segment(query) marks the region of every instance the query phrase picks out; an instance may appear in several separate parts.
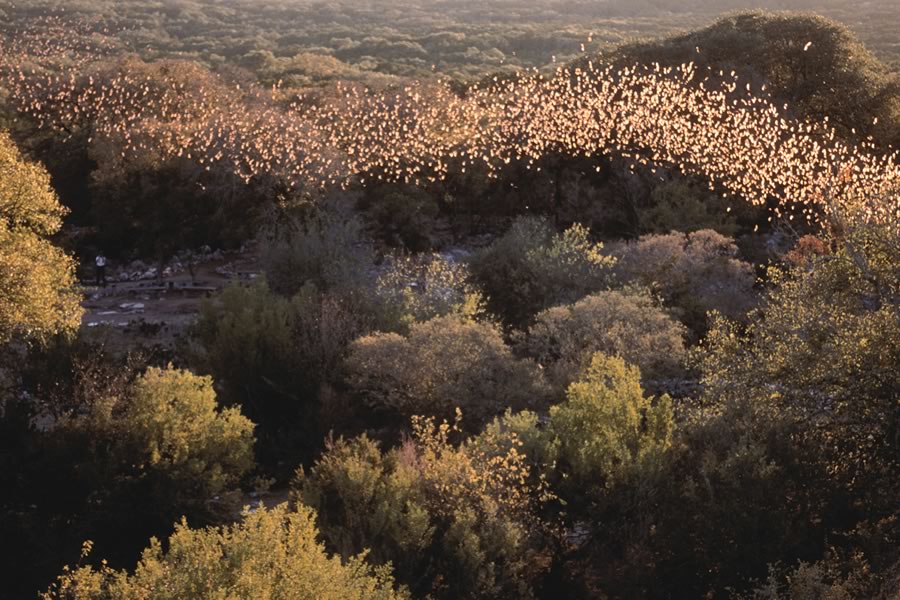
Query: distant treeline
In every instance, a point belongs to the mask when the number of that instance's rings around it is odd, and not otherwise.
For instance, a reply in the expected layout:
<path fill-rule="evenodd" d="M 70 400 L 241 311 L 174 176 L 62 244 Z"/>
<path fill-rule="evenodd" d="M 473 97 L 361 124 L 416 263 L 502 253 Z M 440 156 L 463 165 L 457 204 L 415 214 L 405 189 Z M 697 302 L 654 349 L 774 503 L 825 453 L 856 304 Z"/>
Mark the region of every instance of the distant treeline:
<path fill-rule="evenodd" d="M 883 61 L 900 61 L 900 44 L 895 33 L 900 29 L 900 12 L 891 0 L 879 0 L 860 7 L 848 1 L 762 0 L 755 2 L 732 0 L 674 2 L 665 0 L 591 2 L 584 0 L 533 2 L 519 0 L 414 2 L 410 0 L 367 2 L 319 2 L 279 0 L 262 4 L 245 0 L 226 2 L 200 2 L 193 0 L 147 1 L 84 0 L 80 1 L 39 0 L 25 4 L 0 1 L 0 20 L 10 28 L 35 15 L 56 14 L 102 20 L 109 27 L 118 31 L 122 43 L 145 58 L 176 58 L 200 60 L 210 66 L 236 65 L 256 71 L 264 82 L 303 86 L 335 79 L 367 80 L 393 76 L 422 76 L 436 72 L 464 80 L 527 68 L 548 68 L 574 59 L 584 51 L 595 52 L 629 42 L 697 28 L 723 12 L 752 8 L 814 11 L 847 24 Z"/>

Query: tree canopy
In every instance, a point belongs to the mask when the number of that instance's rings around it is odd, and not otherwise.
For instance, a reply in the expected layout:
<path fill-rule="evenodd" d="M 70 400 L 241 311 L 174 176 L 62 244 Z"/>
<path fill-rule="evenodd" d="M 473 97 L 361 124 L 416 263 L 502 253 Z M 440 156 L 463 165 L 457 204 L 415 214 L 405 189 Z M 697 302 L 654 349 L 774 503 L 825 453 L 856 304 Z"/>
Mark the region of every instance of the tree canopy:
<path fill-rule="evenodd" d="M 81 317 L 80 294 L 75 288 L 75 262 L 48 239 L 60 229 L 66 210 L 59 202 L 50 185 L 50 176 L 43 167 L 24 158 L 7 133 L 0 131 L 0 279 L 3 283 L 0 293 L 0 342 L 9 342 L 15 335 L 41 341 L 59 333 L 70 333 L 79 326 Z"/>

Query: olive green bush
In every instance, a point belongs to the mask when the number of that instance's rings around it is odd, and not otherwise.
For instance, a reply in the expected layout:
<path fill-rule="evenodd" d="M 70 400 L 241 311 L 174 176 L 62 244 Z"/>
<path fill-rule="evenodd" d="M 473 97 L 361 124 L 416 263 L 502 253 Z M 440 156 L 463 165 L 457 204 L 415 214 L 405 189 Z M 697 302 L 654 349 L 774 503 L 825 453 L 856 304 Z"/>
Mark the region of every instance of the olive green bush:
<path fill-rule="evenodd" d="M 261 257 L 269 286 L 278 293 L 287 296 L 295 295 L 305 285 L 309 283 L 324 291 L 331 290 L 346 294 L 372 284 L 374 255 L 372 247 L 364 235 L 362 222 L 355 216 L 328 204 L 322 208 L 313 209 L 302 215 L 291 214 L 270 227 L 262 239 Z"/>
<path fill-rule="evenodd" d="M 646 471 L 655 467 L 672 443 L 674 421 L 671 399 L 665 395 L 655 400 L 648 399 L 641 388 L 639 369 L 626 364 L 622 359 L 596 353 L 584 377 L 568 388 L 566 401 L 550 409 L 550 429 L 558 446 L 558 460 L 578 483 L 608 486 L 629 475 L 632 470 Z"/>
<path fill-rule="evenodd" d="M 517 409 L 541 405 L 547 395 L 543 379 L 536 365 L 531 361 L 517 359 L 505 343 L 498 327 L 494 324 L 468 320 L 452 314 L 412 325 L 407 336 L 391 333 L 377 333 L 358 339 L 352 343 L 346 364 L 348 384 L 369 407 L 405 416 L 422 415 L 450 417 L 458 407 L 468 416 L 467 425 L 476 426 L 511 407 Z"/>
<path fill-rule="evenodd" d="M 330 421 L 323 405 L 323 388 L 340 379 L 340 371 L 349 343 L 369 329 L 367 311 L 354 304 L 352 297 L 323 294 L 308 286 L 291 298 L 275 294 L 262 282 L 247 286 L 231 286 L 214 300 L 205 303 L 193 332 L 195 364 L 213 374 L 224 387 L 224 398 L 228 403 L 238 405 L 258 424 L 259 452 L 266 457 L 279 460 L 309 458 L 320 449 L 324 432 L 343 424 Z"/>
<path fill-rule="evenodd" d="M 254 467 L 253 446 L 253 423 L 242 415 L 239 408 L 219 409 L 211 378 L 198 376 L 186 371 L 170 368 L 164 369 L 150 368 L 133 383 L 129 400 L 120 413 L 113 407 L 97 406 L 91 418 L 100 421 L 111 419 L 114 430 L 130 451 L 126 454 L 133 460 L 133 466 L 140 471 L 154 472 L 155 476 L 169 482 L 176 494 L 202 500 L 236 485 L 244 474 Z"/>
<path fill-rule="evenodd" d="M 685 328 L 661 309 L 647 293 L 636 290 L 599 292 L 570 305 L 551 308 L 538 314 L 533 325 L 519 339 L 518 350 L 541 364 L 553 383 L 561 389 L 576 381 L 591 363 L 592 357 L 596 352 L 619 356 L 629 363 L 639 367 L 646 386 L 654 387 L 662 384 L 662 380 L 682 375 L 686 352 L 684 345 Z"/>
<path fill-rule="evenodd" d="M 538 312 L 556 305 L 574 302 L 587 295 L 610 287 L 614 259 L 601 253 L 602 244 L 591 241 L 589 231 L 581 225 L 574 225 L 562 233 L 556 233 L 546 220 L 530 217 L 521 217 L 514 222 L 509 231 L 487 248 L 472 257 L 471 266 L 473 280 L 485 294 L 488 309 L 509 324 L 520 326 L 527 324 Z"/>
<path fill-rule="evenodd" d="M 284 598 L 336 600 L 395 600 L 409 597 L 405 590 L 395 590 L 389 567 L 373 569 L 365 563 L 365 552 L 344 562 L 338 557 L 328 555 L 318 538 L 313 511 L 301 505 L 291 512 L 281 505 L 269 510 L 261 506 L 245 512 L 240 523 L 203 529 L 191 529 L 185 520 L 178 524 L 165 547 L 154 537 L 144 552 L 133 574 L 112 569 L 104 563 L 98 568 L 87 567 L 67 568 L 41 598 L 77 600 L 146 598 L 179 600 L 185 598 Z M 85 544 L 85 553 L 91 549 L 90 543 Z"/>
<path fill-rule="evenodd" d="M 897 487 L 874 484 L 897 467 L 899 422 L 896 407 L 896 392 L 900 383 L 896 366 L 900 361 L 900 267 L 897 232 L 887 227 L 865 226 L 851 230 L 832 254 L 816 256 L 789 271 L 770 270 L 772 286 L 748 327 L 743 329 L 725 319 L 717 319 L 700 356 L 704 387 L 710 398 L 727 405 L 748 404 L 764 415 L 781 414 L 801 425 L 801 439 L 817 448 L 818 458 L 830 464 L 834 476 L 857 493 L 867 493 L 869 504 L 886 501 Z"/>
<path fill-rule="evenodd" d="M 59 419 L 56 426 L 60 435 L 83 437 L 91 449 L 85 462 L 106 472 L 109 480 L 100 484 L 123 487 L 140 486 L 161 506 L 200 509 L 214 495 L 234 487 L 255 466 L 253 424 L 238 408 L 219 408 L 211 379 L 170 367 L 165 369 L 150 368 L 129 385 L 122 396 L 100 396 L 84 409 Z"/>
<path fill-rule="evenodd" d="M 327 545 L 347 556 L 364 548 L 371 548 L 371 558 L 380 564 L 390 560 L 400 581 L 408 584 L 417 596 L 441 598 L 532 598 L 533 586 L 544 570 L 542 555 L 547 532 L 537 515 L 542 496 L 531 482 L 529 464 L 515 446 L 493 453 L 482 452 L 483 445 L 451 445 L 450 438 L 459 434 L 458 423 L 436 425 L 433 420 L 414 418 L 412 439 L 399 448 L 382 454 L 376 445 L 364 437 L 349 441 L 337 440 L 309 471 L 299 470 L 294 483 L 297 498 L 318 509 L 321 529 Z"/>

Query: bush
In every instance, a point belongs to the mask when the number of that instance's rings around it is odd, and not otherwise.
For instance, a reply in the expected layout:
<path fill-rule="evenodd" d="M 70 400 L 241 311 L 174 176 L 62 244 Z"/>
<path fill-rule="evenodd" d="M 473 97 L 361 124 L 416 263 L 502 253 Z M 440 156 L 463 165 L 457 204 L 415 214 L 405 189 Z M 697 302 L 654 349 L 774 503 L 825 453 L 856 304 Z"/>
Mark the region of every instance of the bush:
<path fill-rule="evenodd" d="M 165 481 L 173 503 L 182 507 L 189 500 L 207 500 L 216 494 L 235 485 L 254 466 L 253 449 L 253 423 L 243 416 L 237 408 L 218 409 L 212 379 L 169 367 L 165 370 L 150 368 L 133 384 L 129 401 L 120 414 L 116 415 L 113 407 L 95 407 L 94 421 L 110 419 L 115 433 L 128 450 L 127 454 L 138 471 L 152 472 L 155 477 Z"/>
<path fill-rule="evenodd" d="M 292 461 L 311 457 L 320 448 L 323 432 L 340 423 L 327 423 L 322 411 L 322 387 L 336 381 L 348 344 L 368 329 L 368 316 L 352 304 L 351 299 L 319 294 L 314 289 L 306 288 L 291 299 L 271 293 L 263 282 L 247 287 L 233 286 L 226 289 L 216 300 L 204 304 L 200 318 L 193 332 L 197 344 L 195 361 L 204 369 L 212 373 L 223 387 L 223 396 L 229 403 L 239 405 L 259 426 L 260 452 L 269 464 L 288 457 Z"/>
<path fill-rule="evenodd" d="M 583 500 L 596 502 L 618 487 L 632 485 L 635 481 L 657 476 L 663 472 L 662 464 L 672 445 L 675 423 L 671 399 L 666 395 L 654 399 L 646 397 L 640 383 L 640 371 L 617 357 L 611 357 L 598 352 L 593 355 L 589 367 L 581 378 L 568 387 L 565 401 L 550 408 L 548 419 L 542 420 L 534 412 L 507 413 L 489 424 L 480 435 L 471 439 L 467 444 L 491 456 L 512 449 L 527 456 L 533 472 L 539 472 L 555 485 L 560 497 L 577 503 L 569 508 L 584 508 Z"/>
<path fill-rule="evenodd" d="M 341 293 L 349 293 L 369 285 L 372 279 L 374 256 L 371 244 L 364 238 L 361 223 L 355 216 L 343 213 L 333 206 L 313 210 L 307 215 L 291 215 L 281 222 L 271 226 L 262 243 L 262 260 L 269 285 L 275 292 L 287 296 L 295 295 L 307 282 L 324 291 L 331 290 Z"/>
<path fill-rule="evenodd" d="M 587 297 L 572 305 L 552 308 L 538 314 L 534 323 L 525 335 L 521 336 L 520 350 L 543 366 L 554 383 L 563 389 L 576 380 L 590 364 L 593 355 L 597 352 L 618 356 L 640 368 L 646 385 L 658 384 L 662 379 L 679 376 L 686 354 L 684 346 L 684 327 L 657 306 L 648 294 L 640 292 L 603 291 Z"/>
<path fill-rule="evenodd" d="M 410 257 L 404 256 L 394 257 L 389 267 L 376 281 L 375 294 L 385 305 L 385 312 L 396 316 L 391 319 L 406 326 L 414 322 L 422 322 L 437 317 L 455 314 L 466 317 L 482 316 L 482 297 L 469 281 L 469 272 L 465 265 L 447 260 L 438 254 L 428 256 Z"/>
<path fill-rule="evenodd" d="M 405 462 L 399 452 L 382 453 L 377 444 L 364 435 L 348 441 L 341 439 L 331 442 L 307 473 L 301 466 L 293 483 L 298 500 L 318 510 L 320 528 L 329 548 L 346 557 L 366 548 L 371 549 L 370 558 L 377 564 L 391 563 L 402 580 L 411 580 L 421 566 L 422 554 L 428 547 L 435 532 L 418 481 L 419 475 L 413 463 Z"/>
<path fill-rule="evenodd" d="M 713 309 L 733 319 L 742 319 L 754 303 L 753 287 L 755 278 L 752 266 L 737 259 L 737 248 L 732 240 L 709 229 L 688 234 L 676 233 L 644 236 L 634 242 L 617 246 L 610 251 L 617 259 L 616 274 L 622 281 L 646 287 L 660 296 L 663 300 L 694 333 L 700 335 L 707 330 L 707 313 Z"/>
<path fill-rule="evenodd" d="M 503 318 L 507 323 L 519 326 L 524 325 L 538 312 L 556 305 L 574 302 L 587 295 L 609 287 L 614 259 L 601 254 L 602 244 L 591 242 L 586 228 L 576 224 L 562 233 L 555 233 L 545 220 L 524 216 L 515 221 L 509 231 L 488 248 L 473 256 L 471 263 L 473 279 L 485 293 L 489 310 Z"/>
<path fill-rule="evenodd" d="M 133 575 L 112 569 L 104 564 L 98 570 L 87 566 L 65 571 L 42 597 L 46 600 L 56 599 L 85 600 L 108 598 L 143 598 L 166 599 L 227 597 L 232 598 L 317 598 L 332 600 L 388 600 L 408 597 L 404 590 L 395 591 L 389 568 L 372 569 L 366 563 L 364 554 L 352 557 L 344 565 L 339 557 L 329 556 L 317 539 L 314 512 L 302 506 L 291 513 L 282 505 L 269 510 L 261 507 L 245 513 L 240 523 L 216 528 L 191 529 L 183 519 L 168 540 L 165 549 L 155 537 L 143 554 Z M 90 543 L 85 544 L 86 551 L 90 550 Z"/>
<path fill-rule="evenodd" d="M 412 325 L 408 336 L 391 333 L 378 333 L 358 339 L 352 344 L 347 362 L 348 380 L 351 386 L 369 406 L 403 415 L 452 416 L 456 408 L 461 408 L 475 426 L 510 407 L 518 409 L 538 405 L 544 400 L 545 392 L 540 374 L 533 362 L 516 359 L 504 342 L 499 328 L 493 324 L 470 321 L 456 316 L 445 316 Z"/>
<path fill-rule="evenodd" d="M 853 573 L 847 577 L 842 577 L 840 573 L 829 572 L 829 565 L 821 563 L 812 564 L 800 562 L 796 568 L 786 571 L 771 567 L 768 579 L 749 594 L 737 596 L 735 600 L 851 600 L 855 598 L 874 597 L 871 590 L 867 590 L 861 580 L 865 578 L 865 573 Z M 866 568 L 863 564 L 861 571 Z"/>
<path fill-rule="evenodd" d="M 622 359 L 597 353 L 593 357 L 589 368 L 583 378 L 568 388 L 566 402 L 551 408 L 549 429 L 558 448 L 558 457 L 562 469 L 571 475 L 574 485 L 591 486 L 609 486 L 636 472 L 641 473 L 657 470 L 657 464 L 672 444 L 674 421 L 671 399 L 665 395 L 654 401 L 645 397 L 640 385 L 640 372 L 636 367 L 628 366 Z"/>
<path fill-rule="evenodd" d="M 416 596 L 442 598 L 531 598 L 535 580 L 542 574 L 541 541 L 546 532 L 537 515 L 540 489 L 530 486 L 530 467 L 515 447 L 485 455 L 478 446 L 453 447 L 448 437 L 459 434 L 458 428 L 445 423 L 437 427 L 431 419 L 413 419 L 413 436 L 402 448 L 382 454 L 367 438 L 336 442 L 308 473 L 299 469 L 294 485 L 299 499 L 319 509 L 322 531 L 328 545 L 347 555 L 369 546 L 377 563 L 392 561 L 400 580 L 409 584 Z"/>
<path fill-rule="evenodd" d="M 218 409 L 212 379 L 169 367 L 165 369 L 150 368 L 129 385 L 122 395 L 98 395 L 80 410 L 61 417 L 48 435 L 51 443 L 58 441 L 85 454 L 72 457 L 73 461 L 83 461 L 80 468 L 82 485 L 96 486 L 95 495 L 104 489 L 125 498 L 139 489 L 145 507 L 160 514 L 170 514 L 173 510 L 203 514 L 208 501 L 215 495 L 234 487 L 255 465 L 253 451 L 253 423 L 242 415 L 237 408 Z"/>

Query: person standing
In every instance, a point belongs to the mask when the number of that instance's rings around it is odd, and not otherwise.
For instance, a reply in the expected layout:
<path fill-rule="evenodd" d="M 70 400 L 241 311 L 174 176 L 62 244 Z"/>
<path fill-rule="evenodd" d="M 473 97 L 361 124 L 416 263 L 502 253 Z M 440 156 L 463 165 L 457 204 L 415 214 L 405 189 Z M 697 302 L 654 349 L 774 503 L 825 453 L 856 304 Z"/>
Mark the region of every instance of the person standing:
<path fill-rule="evenodd" d="M 107 260 L 101 251 L 95 258 L 96 272 L 96 285 L 98 286 L 106 287 L 107 282 L 106 279 L 106 270 Z"/>

